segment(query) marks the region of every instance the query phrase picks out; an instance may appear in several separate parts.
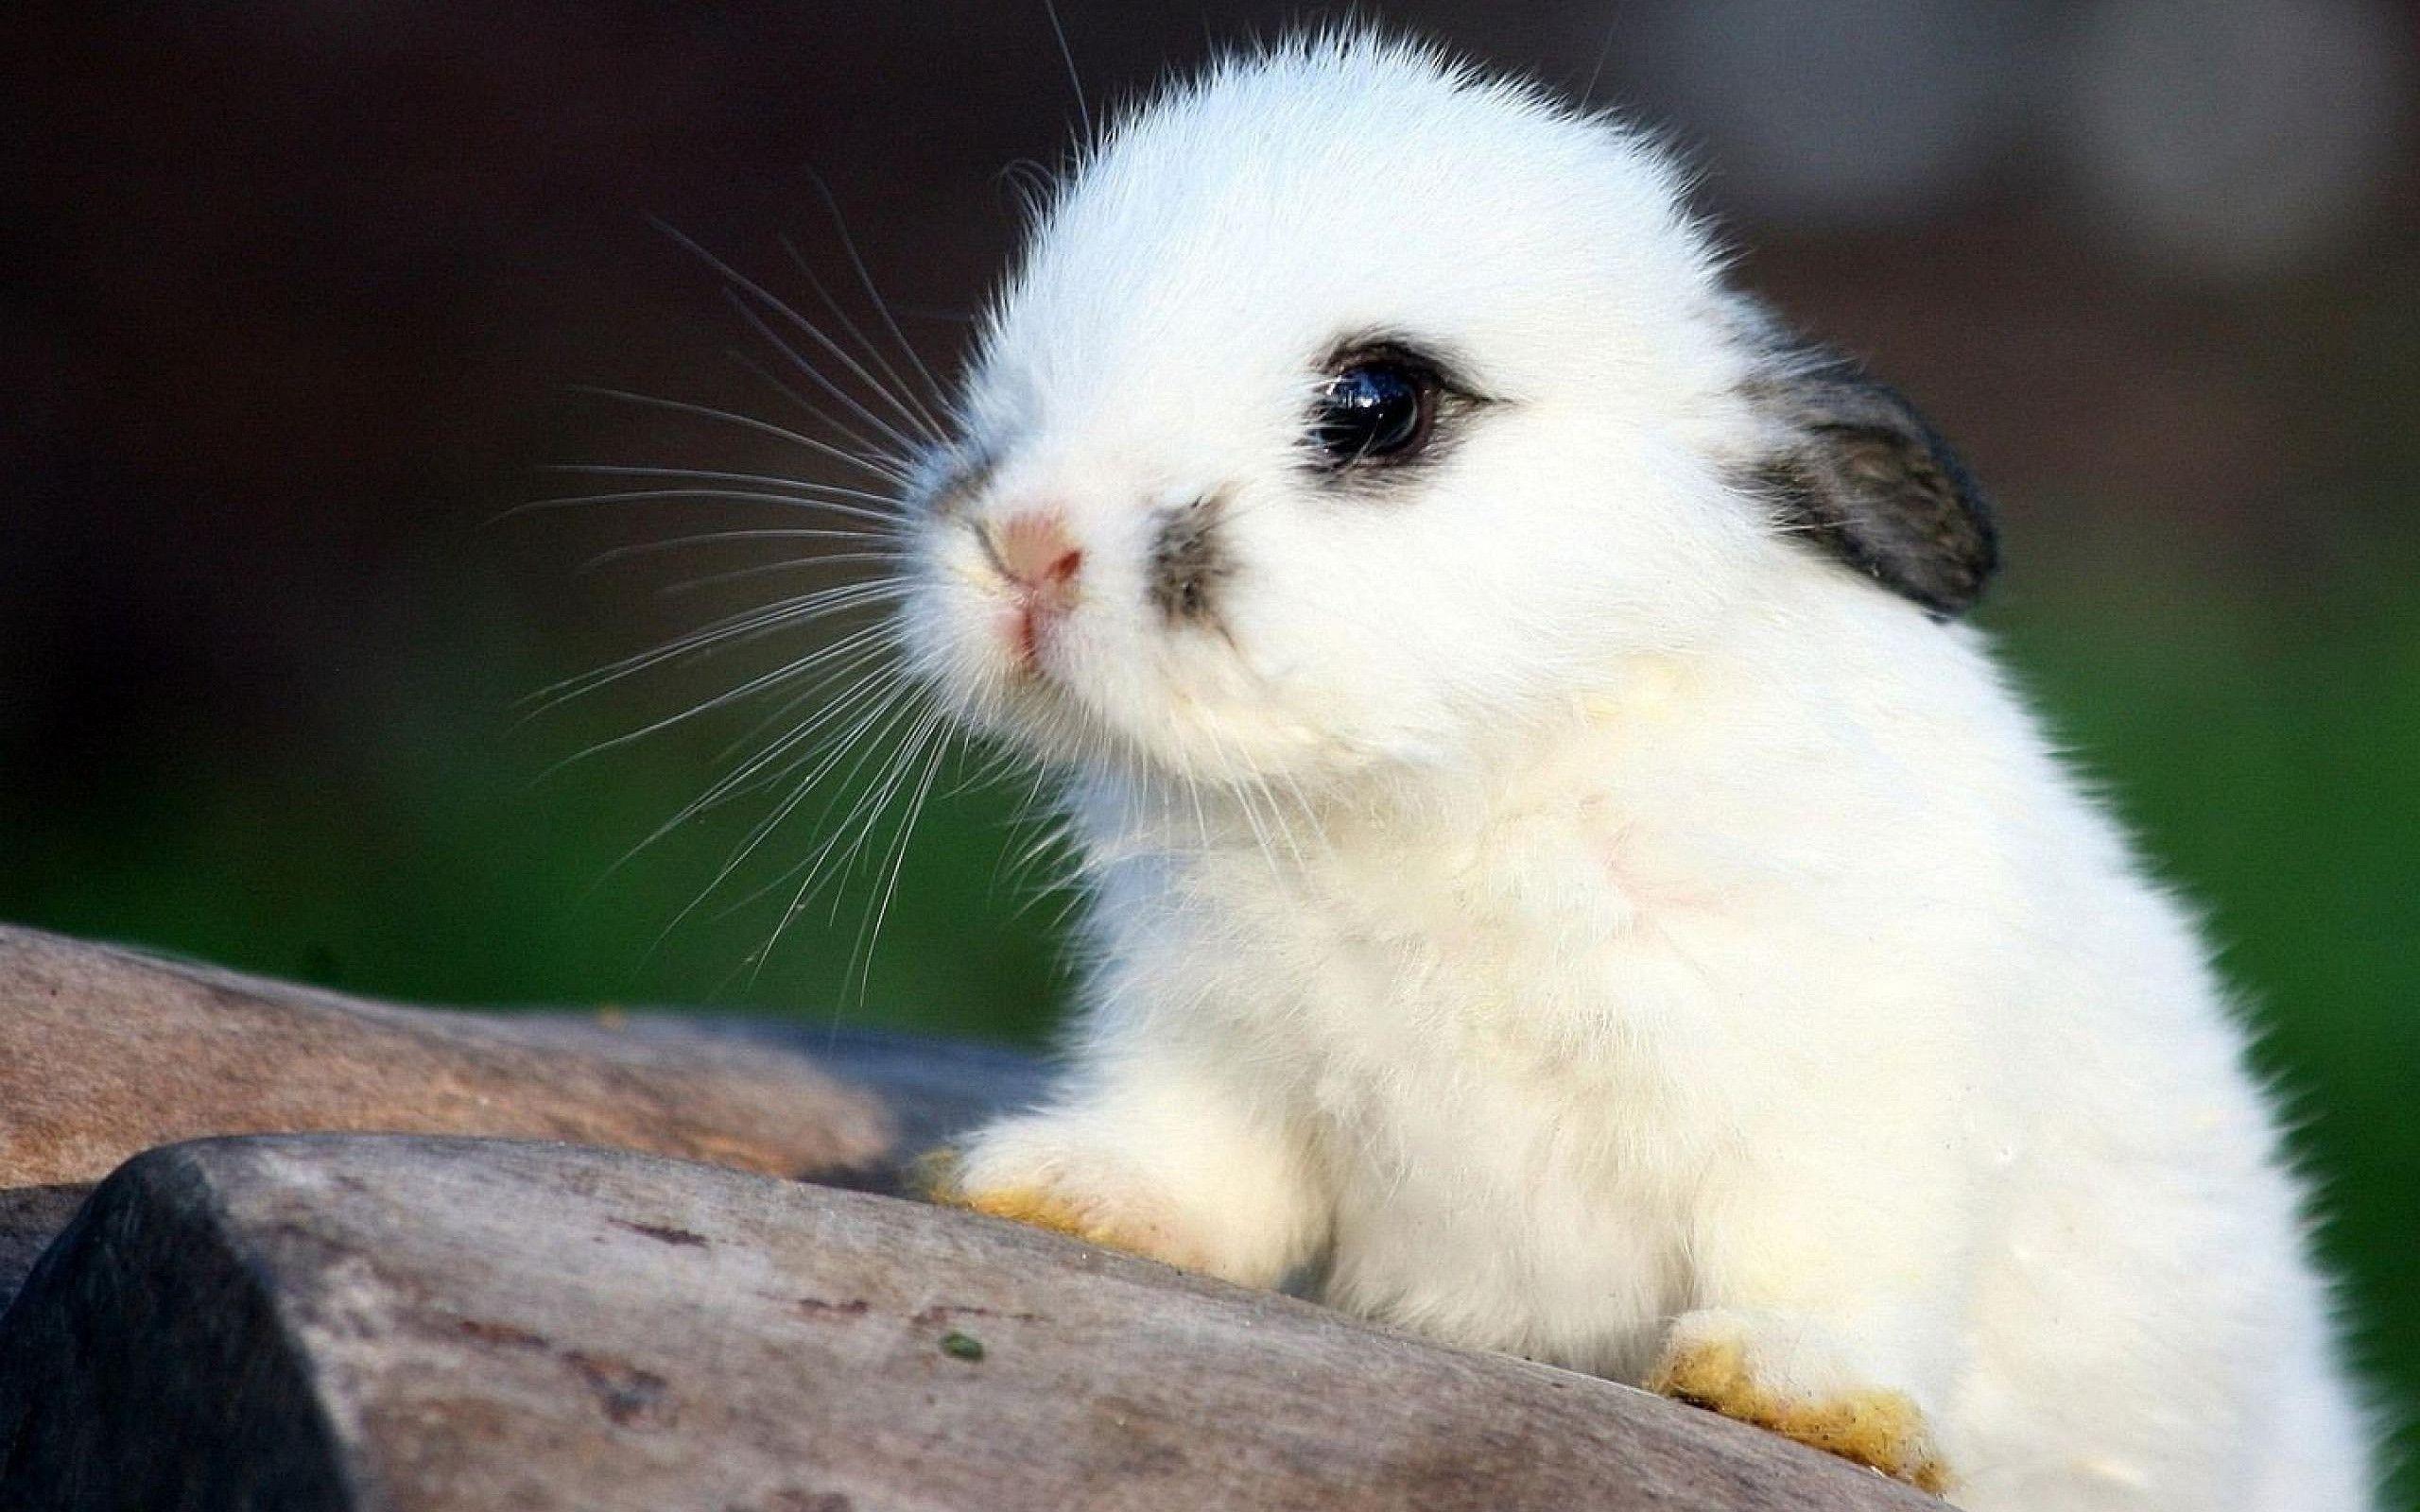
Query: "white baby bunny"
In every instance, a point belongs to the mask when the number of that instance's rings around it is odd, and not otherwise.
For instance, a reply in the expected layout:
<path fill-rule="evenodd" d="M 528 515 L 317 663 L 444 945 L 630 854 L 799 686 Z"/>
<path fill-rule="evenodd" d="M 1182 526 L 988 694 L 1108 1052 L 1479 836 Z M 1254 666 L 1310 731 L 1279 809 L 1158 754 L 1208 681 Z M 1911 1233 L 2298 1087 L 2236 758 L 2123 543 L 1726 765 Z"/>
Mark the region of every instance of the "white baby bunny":
<path fill-rule="evenodd" d="M 968 716 L 1059 769 L 1088 893 L 1092 971 L 1069 1067 L 1047 1105 L 980 1130 L 959 1150 L 944 1196 L 1254 1286 L 1282 1284 L 1441 1339 L 1603 1373 L 1767 1426 L 1983 1509 L 2345 1512 L 2370 1504 L 2367 1430 L 2343 1373 L 2274 1122 L 2193 926 L 2054 756 L 1973 630 L 1957 623 L 1995 565 L 1992 526 L 1959 462 L 1900 396 L 1787 335 L 1734 291 L 1668 162 L 1622 127 L 1404 45 L 1348 35 L 1221 64 L 1111 129 L 1058 195 L 988 327 L 960 407 L 962 443 L 929 466 L 904 626 L 916 665 Z"/>

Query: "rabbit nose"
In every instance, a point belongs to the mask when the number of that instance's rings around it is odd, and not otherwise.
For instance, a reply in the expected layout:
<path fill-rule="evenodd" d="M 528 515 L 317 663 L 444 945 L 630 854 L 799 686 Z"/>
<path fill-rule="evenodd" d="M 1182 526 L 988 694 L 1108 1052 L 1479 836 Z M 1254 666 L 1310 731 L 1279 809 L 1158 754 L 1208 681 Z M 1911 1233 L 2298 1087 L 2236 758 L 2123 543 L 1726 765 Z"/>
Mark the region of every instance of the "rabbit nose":
<path fill-rule="evenodd" d="M 985 541 L 997 566 L 1037 607 L 1063 610 L 1072 607 L 1084 555 L 1066 529 L 1063 517 L 1054 510 L 1027 510 L 1012 515 L 1000 524 L 984 530 Z"/>

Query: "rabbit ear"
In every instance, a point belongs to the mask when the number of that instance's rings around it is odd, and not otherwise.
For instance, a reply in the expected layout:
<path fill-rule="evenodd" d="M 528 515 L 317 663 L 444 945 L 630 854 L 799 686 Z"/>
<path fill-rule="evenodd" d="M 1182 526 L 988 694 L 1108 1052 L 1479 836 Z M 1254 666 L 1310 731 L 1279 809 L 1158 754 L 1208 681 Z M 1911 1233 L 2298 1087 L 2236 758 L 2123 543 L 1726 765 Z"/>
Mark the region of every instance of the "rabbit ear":
<path fill-rule="evenodd" d="M 1865 375 L 1858 364 L 1834 353 L 1802 347 L 1782 352 L 1754 385 L 1754 396 L 1774 422 L 1774 447 L 1754 468 L 1755 482 L 1775 507 L 1782 523 L 1890 589 L 1946 620 L 1973 607 L 1997 564 L 1996 535 L 1987 502 L 1955 454 L 1903 395 Z"/>

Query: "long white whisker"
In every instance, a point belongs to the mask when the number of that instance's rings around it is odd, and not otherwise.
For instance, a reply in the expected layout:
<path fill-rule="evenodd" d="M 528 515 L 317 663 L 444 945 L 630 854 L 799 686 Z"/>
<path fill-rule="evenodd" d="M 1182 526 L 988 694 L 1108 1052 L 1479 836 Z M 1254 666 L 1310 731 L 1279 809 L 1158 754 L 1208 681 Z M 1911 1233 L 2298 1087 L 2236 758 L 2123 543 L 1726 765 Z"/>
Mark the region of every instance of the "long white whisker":
<path fill-rule="evenodd" d="M 596 555 L 576 569 L 585 574 L 620 561 L 715 544 L 746 541 L 802 540 L 879 542 L 891 539 L 888 536 L 851 530 L 817 528 L 778 527 L 715 531 L 625 544 Z M 832 553 L 798 558 L 783 565 L 804 565 L 820 563 L 896 563 L 903 558 L 900 551 L 896 548 Z"/>
<path fill-rule="evenodd" d="M 907 458 L 920 448 L 904 438 L 876 440 L 826 409 L 788 383 L 749 351 L 736 347 L 726 347 L 723 355 L 866 455 L 904 467 Z M 743 303 L 734 301 L 735 310 L 758 329 L 767 341 L 796 366 L 804 367 L 804 360 L 781 342 Z"/>
<path fill-rule="evenodd" d="M 947 435 L 947 427 L 936 417 L 908 377 L 892 365 L 876 342 L 860 328 L 803 255 L 796 244 L 786 235 L 778 241 L 822 303 L 848 335 L 854 338 L 899 393 L 922 416 L 927 430 L 936 435 Z M 876 312 L 889 316 L 880 295 L 869 289 Z M 891 327 L 894 335 L 899 335 L 895 325 Z"/>
<path fill-rule="evenodd" d="M 788 719 L 803 704 L 822 699 L 821 707 L 719 776 L 667 821 L 667 827 L 683 823 L 769 782 L 775 782 L 813 758 L 813 753 L 785 762 L 792 753 L 861 708 L 870 700 L 887 696 L 899 680 L 895 673 L 862 670 L 872 663 L 881 663 L 890 647 L 873 643 L 830 667 L 814 686 L 786 699 L 774 713 L 718 754 L 712 765 L 721 766 L 774 727 Z M 856 674 L 843 691 L 832 694 L 833 684 Z"/>
<path fill-rule="evenodd" d="M 839 782 L 838 788 L 819 817 L 817 829 L 827 836 L 822 846 L 731 904 L 718 917 L 729 917 L 769 894 L 788 887 L 790 881 L 811 868 L 813 863 L 838 842 L 845 830 L 829 824 L 834 811 L 873 752 L 902 727 L 916 711 L 916 700 L 901 684 L 893 683 L 882 700 L 830 747 L 810 754 L 772 780 L 782 780 L 798 765 L 813 763 L 813 769 L 797 782 L 770 819 L 777 823 L 817 789 L 835 768 L 855 752 L 858 757 Z"/>
<path fill-rule="evenodd" d="M 637 672 L 709 648 L 740 644 L 850 608 L 910 592 L 906 585 L 877 581 L 838 585 L 746 611 L 683 634 L 661 645 L 541 689 L 521 700 L 532 717 Z"/>
<path fill-rule="evenodd" d="M 878 696 L 884 679 L 877 674 L 862 675 L 844 693 L 833 697 L 825 707 L 711 785 L 608 866 L 595 885 L 600 885 L 636 858 L 684 825 L 757 784 L 757 774 L 869 696 L 869 684 Z M 806 692 L 786 701 L 774 718 L 759 724 L 751 734 L 725 753 L 723 759 L 777 723 L 803 701 L 815 697 L 852 669 L 880 659 L 886 648 L 875 645 L 851 660 Z"/>
<path fill-rule="evenodd" d="M 903 513 L 896 494 L 844 487 L 814 480 L 773 474 L 660 466 L 592 463 L 588 464 L 552 464 L 539 471 L 577 472 L 609 476 L 660 477 L 758 485 L 808 494 L 838 497 L 888 507 L 894 515 Z"/>
<path fill-rule="evenodd" d="M 781 336 L 748 302 L 730 290 L 725 291 L 728 301 L 759 335 L 826 393 L 833 396 L 906 455 L 911 455 L 930 444 L 938 444 L 939 438 L 926 435 L 920 439 L 908 436 L 869 409 L 814 367 L 807 357 Z M 797 403 L 871 450 L 875 444 L 784 386 Z M 894 399 L 888 390 L 876 385 L 877 391 L 908 418 L 908 422 L 922 433 L 923 423 Z M 813 331 L 819 341 L 831 346 L 829 338 Z"/>
<path fill-rule="evenodd" d="M 1279 866 L 1267 831 L 1253 803 L 1251 787 L 1232 781 L 1227 789 L 1240 808 L 1273 879 L 1282 879 L 1283 873 Z M 1243 765 L 1227 756 L 1231 777 L 1243 770 Z M 1221 739 L 1219 743 L 1223 754 L 1225 743 Z"/>
<path fill-rule="evenodd" d="M 1199 835 L 1199 843 L 1201 850 L 1207 851 L 1211 845 L 1210 829 L 1203 805 L 1201 785 L 1197 782 L 1187 782 L 1184 784 L 1190 801 L 1190 805 Z"/>
<path fill-rule="evenodd" d="M 656 948 L 723 885 L 814 791 L 828 763 L 798 783 L 785 799 L 754 824 L 703 888 L 667 922 L 654 943 Z M 856 745 L 869 727 L 899 713 L 896 681 L 888 688 L 877 686 L 870 696 L 861 685 L 835 705 L 835 709 L 861 707 L 871 700 L 872 708 L 837 742 L 836 753 L 842 754 Z M 721 796 L 711 795 L 695 801 L 643 844 L 649 844 L 679 825 L 743 789 L 727 779 Z M 825 722 L 820 717 L 785 739 L 785 745 L 804 740 Z M 761 889 L 750 897 L 764 895 Z"/>
<path fill-rule="evenodd" d="M 932 743 L 932 751 L 900 821 L 890 852 L 888 873 L 878 890 L 878 902 L 860 930 L 856 953 L 858 956 L 858 1000 L 862 1005 L 870 991 L 873 957 L 895 895 L 915 825 L 924 809 L 937 773 L 951 745 L 945 729 Z"/>
<path fill-rule="evenodd" d="M 1253 784 L 1268 803 L 1270 821 L 1283 840 L 1298 869 L 1304 866 L 1305 859 L 1291 826 L 1286 818 L 1279 796 L 1270 784 L 1265 775 L 1255 773 L 1253 778 Z"/>
<path fill-rule="evenodd" d="M 1325 832 L 1315 807 L 1293 774 L 1282 770 L 1276 775 L 1286 789 L 1286 796 L 1290 797 L 1296 813 L 1317 840 L 1324 837 Z M 1297 848 L 1297 862 L 1301 861 L 1301 853 Z M 1272 801 L 1279 796 L 1272 792 Z M 1264 777 L 1262 785 L 1268 786 Z M 1289 836 L 1292 829 L 1288 826 Z"/>
<path fill-rule="evenodd" d="M 897 512 L 874 510 L 864 507 L 791 493 L 710 488 L 680 488 L 624 490 L 551 497 L 528 502 L 508 512 L 507 516 L 547 509 L 621 503 L 644 503 L 683 499 L 714 500 L 740 504 L 768 504 L 786 508 L 828 513 L 889 526 L 899 524 Z"/>
<path fill-rule="evenodd" d="M 1088 103 L 1064 29 L 1054 0 L 1045 0 L 1045 8 L 1077 100 L 1084 136 L 1089 143 L 1093 135 L 1093 126 Z"/>
<path fill-rule="evenodd" d="M 792 743 L 796 736 L 838 716 L 838 706 L 854 700 L 870 685 L 903 680 L 907 673 L 894 663 L 872 673 L 861 673 L 845 692 L 831 698 L 806 721 L 777 739 L 755 756 L 744 759 L 740 756 L 768 732 L 790 719 L 800 708 L 818 699 L 838 678 L 857 670 L 867 662 L 896 651 L 896 643 L 885 641 L 862 656 L 848 658 L 834 666 L 821 681 L 786 698 L 753 727 L 715 753 L 708 763 L 709 769 L 719 771 L 736 763 L 733 776 L 744 777 L 769 755 Z"/>
<path fill-rule="evenodd" d="M 587 673 L 570 677 L 524 697 L 522 703 L 550 709 L 563 695 L 579 693 L 688 652 L 700 651 L 732 636 L 754 635 L 817 617 L 836 599 L 879 583 L 860 582 L 829 587 L 753 608 L 695 628 L 648 650 L 632 654 Z"/>
<path fill-rule="evenodd" d="M 762 433 L 849 465 L 903 489 L 913 483 L 909 473 L 894 463 L 855 453 L 766 421 L 700 404 L 596 386 L 575 386 L 579 391 L 625 403 L 706 419 Z"/>
<path fill-rule="evenodd" d="M 655 220 L 657 228 L 731 283 L 749 293 L 817 342 L 914 426 L 922 423 L 917 416 L 839 346 L 788 304 L 666 222 Z M 831 393 L 872 422 L 881 427 L 871 412 L 807 365 L 801 363 Z M 936 443 L 945 438 L 937 434 L 926 438 Z"/>
<path fill-rule="evenodd" d="M 827 208 L 843 249 L 873 307 L 906 356 L 923 379 L 928 392 L 938 403 L 946 391 L 898 326 L 888 302 L 883 299 L 851 233 L 836 194 L 820 173 L 808 175 Z"/>
<path fill-rule="evenodd" d="M 758 563 L 681 580 L 664 586 L 657 592 L 666 595 L 681 595 L 725 584 L 788 572 L 824 567 L 828 565 L 873 562 L 896 562 L 899 558 L 894 553 L 849 553 L 805 557 Z"/>
<path fill-rule="evenodd" d="M 887 626 L 871 627 L 820 650 L 811 656 L 758 675 L 686 709 L 592 745 L 550 765 L 541 775 L 542 781 L 607 750 L 622 747 L 716 710 L 741 701 L 770 687 L 796 680 L 843 650 L 856 648 L 888 629 Z"/>
<path fill-rule="evenodd" d="M 820 879 L 822 869 L 820 859 L 807 872 L 758 954 L 755 971 L 751 973 L 752 984 L 791 921 L 799 913 Z M 890 783 L 876 783 L 850 812 L 818 853 L 819 857 L 831 853 L 832 846 L 850 830 L 859 813 L 871 802 L 878 803 L 889 800 Z M 861 756 L 843 781 L 843 789 L 863 766 L 865 757 Z M 928 712 L 915 728 L 919 731 L 925 730 L 936 716 Z"/>
<path fill-rule="evenodd" d="M 912 440 L 838 389 L 809 360 L 735 299 L 735 304 L 760 335 L 826 390 L 842 400 L 912 455 L 929 446 L 946 444 L 949 429 L 927 406 L 908 379 L 901 374 L 847 315 L 786 236 L 780 242 L 821 300 L 878 367 L 884 376 L 877 378 L 853 360 L 831 338 L 790 306 L 782 306 L 785 313 L 841 361 L 903 419 L 922 440 Z"/>
<path fill-rule="evenodd" d="M 879 672 L 861 676 L 848 690 L 790 732 L 778 739 L 714 784 L 711 807 L 736 799 L 741 795 L 787 782 L 802 769 L 825 759 L 829 752 L 822 739 L 845 719 L 857 718 L 878 708 L 886 708 L 908 692 L 904 680 L 894 674 Z M 847 730 L 838 744 L 844 745 L 858 731 Z"/>
<path fill-rule="evenodd" d="M 810 869 L 801 886 L 800 905 L 826 881 L 838 882 L 861 856 L 871 841 L 890 800 L 943 719 L 938 710 L 925 710 L 881 768 L 873 783 L 835 830 L 835 837 L 854 833 L 854 839 L 826 858 L 831 864 L 827 877 L 823 864 Z M 831 920 L 837 924 L 839 900 L 836 893 Z"/>

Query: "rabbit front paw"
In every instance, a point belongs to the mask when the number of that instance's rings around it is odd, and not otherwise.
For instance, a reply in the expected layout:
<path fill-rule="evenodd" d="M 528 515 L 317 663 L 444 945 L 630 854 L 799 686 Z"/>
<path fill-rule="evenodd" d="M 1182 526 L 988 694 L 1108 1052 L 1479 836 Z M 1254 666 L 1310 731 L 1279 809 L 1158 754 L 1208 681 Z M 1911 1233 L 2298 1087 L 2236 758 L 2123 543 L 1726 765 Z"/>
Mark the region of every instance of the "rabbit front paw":
<path fill-rule="evenodd" d="M 1809 1327 L 1754 1313 L 1712 1309 L 1686 1314 L 1678 1320 L 1646 1385 L 1661 1395 L 1758 1426 L 1938 1495 L 1956 1480 L 1940 1450 L 1927 1415 L 1910 1394 L 1859 1380 Z"/>

